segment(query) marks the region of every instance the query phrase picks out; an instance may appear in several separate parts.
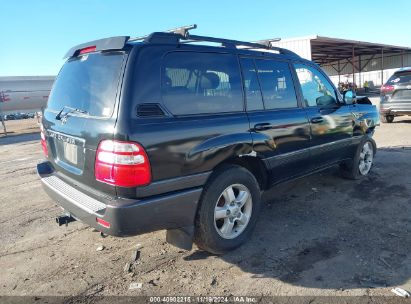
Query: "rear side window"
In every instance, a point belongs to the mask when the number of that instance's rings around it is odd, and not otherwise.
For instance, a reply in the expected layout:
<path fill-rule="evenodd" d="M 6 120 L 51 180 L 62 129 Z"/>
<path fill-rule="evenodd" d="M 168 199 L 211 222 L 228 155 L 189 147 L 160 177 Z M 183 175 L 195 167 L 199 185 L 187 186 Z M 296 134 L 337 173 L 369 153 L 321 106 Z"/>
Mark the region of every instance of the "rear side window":
<path fill-rule="evenodd" d="M 396 84 L 409 83 L 411 82 L 411 71 L 408 71 L 404 72 L 399 72 L 395 73 L 388 79 L 387 84 L 394 85 Z"/>
<path fill-rule="evenodd" d="M 65 64 L 62 68 L 53 86 L 48 103 L 47 107 L 52 110 L 59 111 L 64 107 L 76 108 L 80 110 L 85 111 L 91 116 L 106 117 L 110 117 L 113 112 L 118 85 L 122 68 L 122 64 L 124 56 L 123 53 L 115 52 L 117 53 L 102 53 L 90 54 L 70 59 Z"/>
<path fill-rule="evenodd" d="M 236 56 L 229 54 L 205 53 L 185 52 L 174 52 L 167 55 L 165 59 L 162 71 L 162 98 L 165 105 L 174 115 L 205 114 L 243 111 L 243 106 L 239 68 L 238 62 Z"/>
<path fill-rule="evenodd" d="M 292 108 L 297 107 L 297 100 L 290 69 L 288 63 L 274 60 L 255 60 L 260 84 L 262 90 L 265 108 L 269 109 Z"/>

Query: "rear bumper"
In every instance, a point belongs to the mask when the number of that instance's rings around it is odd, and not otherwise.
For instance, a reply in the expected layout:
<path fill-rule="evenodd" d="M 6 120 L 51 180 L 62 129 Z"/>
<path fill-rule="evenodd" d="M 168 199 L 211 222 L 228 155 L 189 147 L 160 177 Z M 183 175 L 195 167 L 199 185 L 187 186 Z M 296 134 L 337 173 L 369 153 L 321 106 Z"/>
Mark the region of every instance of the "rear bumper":
<path fill-rule="evenodd" d="M 80 191 L 76 188 L 68 184 L 57 176 L 48 162 L 44 162 L 37 165 L 37 170 L 44 189 L 49 196 L 54 200 L 67 212 L 76 219 L 109 235 L 118 236 L 130 236 L 162 229 L 174 229 L 193 225 L 199 199 L 202 191 L 202 187 L 193 188 L 188 190 L 184 190 L 168 194 L 136 200 L 120 198 L 113 198 L 109 200 L 98 200 Z M 104 227 L 97 222 L 98 217 L 109 223 L 111 227 Z"/>
<path fill-rule="evenodd" d="M 385 115 L 411 115 L 411 100 L 407 101 L 395 102 L 397 101 L 393 100 L 389 102 L 382 102 L 380 105 L 380 114 Z"/>

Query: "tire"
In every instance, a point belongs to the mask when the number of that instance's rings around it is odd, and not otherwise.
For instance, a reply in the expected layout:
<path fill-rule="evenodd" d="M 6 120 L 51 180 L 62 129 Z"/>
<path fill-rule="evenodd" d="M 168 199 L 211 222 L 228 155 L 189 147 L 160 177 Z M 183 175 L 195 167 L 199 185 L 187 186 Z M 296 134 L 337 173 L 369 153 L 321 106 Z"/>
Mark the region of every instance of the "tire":
<path fill-rule="evenodd" d="M 211 176 L 204 189 L 201 197 L 199 207 L 196 218 L 194 241 L 198 247 L 214 254 L 222 254 L 237 248 L 249 239 L 255 227 L 259 212 L 261 203 L 261 195 L 258 183 L 256 179 L 252 173 L 243 167 L 235 165 L 226 165 L 221 167 Z"/>
<path fill-rule="evenodd" d="M 386 115 L 382 115 L 381 114 L 380 119 L 383 123 L 392 123 L 394 120 L 394 115 L 390 115 L 384 116 Z"/>
<path fill-rule="evenodd" d="M 358 147 L 355 155 L 353 159 L 348 161 L 343 162 L 340 166 L 341 174 L 342 172 L 343 177 L 350 179 L 356 180 L 368 175 L 372 167 L 376 150 L 376 146 L 373 140 L 369 138 L 364 138 L 361 142 Z"/>

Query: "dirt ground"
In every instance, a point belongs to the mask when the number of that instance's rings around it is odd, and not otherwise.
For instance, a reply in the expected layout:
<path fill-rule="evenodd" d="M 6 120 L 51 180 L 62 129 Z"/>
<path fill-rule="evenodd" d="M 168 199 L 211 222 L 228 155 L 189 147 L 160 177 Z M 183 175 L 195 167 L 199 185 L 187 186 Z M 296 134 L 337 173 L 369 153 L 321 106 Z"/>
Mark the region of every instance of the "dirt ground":
<path fill-rule="evenodd" d="M 8 136 L 12 136 L 37 132 L 39 132 L 39 126 L 38 121 L 40 121 L 41 121 L 41 117 L 37 120 L 37 118 L 32 118 L 30 119 L 13 120 L 5 121 L 5 123 L 6 127 L 8 135 Z M 5 137 L 4 130 L 3 132 L 3 127 L 0 123 L 0 138 Z"/>
<path fill-rule="evenodd" d="M 78 222 L 59 228 L 54 221 L 55 216 L 60 214 L 60 208 L 43 192 L 34 166 L 42 157 L 38 133 L 0 138 L 0 270 L 0 295 L 20 295 L 40 296 L 63 295 L 72 297 L 98 295 L 148 295 L 152 296 L 171 295 L 241 295 L 310 296 L 391 296 L 390 288 L 398 286 L 411 291 L 411 176 L 411 118 L 404 118 L 378 127 L 375 137 L 379 148 L 371 175 L 359 181 L 345 180 L 339 176 L 338 168 L 333 168 L 315 175 L 275 187 L 263 196 L 265 203 L 252 239 L 238 250 L 222 256 L 210 255 L 195 248 L 188 253 L 165 243 L 165 232 L 161 231 L 128 238 L 101 237 L 99 233 Z M 140 258 L 131 265 L 129 272 L 124 269 L 138 243 L 142 245 Z M 143 283 L 139 288 L 129 290 L 130 283 Z M 100 251 L 96 250 L 100 245 L 105 247 Z"/>

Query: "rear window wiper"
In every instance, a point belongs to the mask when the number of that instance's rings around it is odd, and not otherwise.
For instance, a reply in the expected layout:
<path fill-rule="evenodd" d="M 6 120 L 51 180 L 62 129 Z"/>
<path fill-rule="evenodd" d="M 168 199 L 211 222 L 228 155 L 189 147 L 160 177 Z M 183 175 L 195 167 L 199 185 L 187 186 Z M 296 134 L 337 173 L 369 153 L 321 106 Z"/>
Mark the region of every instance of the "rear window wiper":
<path fill-rule="evenodd" d="M 63 106 L 63 107 L 60 112 L 56 115 L 55 119 L 60 121 L 63 116 L 62 114 L 65 109 L 69 109 L 69 111 L 65 113 L 64 112 L 64 117 L 66 117 L 70 114 L 75 112 L 87 115 L 90 113 L 86 111 L 76 108 L 75 108 L 68 106 Z"/>

